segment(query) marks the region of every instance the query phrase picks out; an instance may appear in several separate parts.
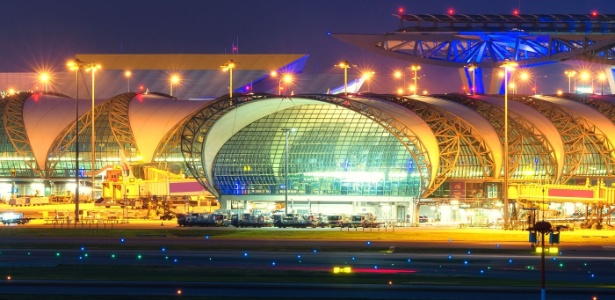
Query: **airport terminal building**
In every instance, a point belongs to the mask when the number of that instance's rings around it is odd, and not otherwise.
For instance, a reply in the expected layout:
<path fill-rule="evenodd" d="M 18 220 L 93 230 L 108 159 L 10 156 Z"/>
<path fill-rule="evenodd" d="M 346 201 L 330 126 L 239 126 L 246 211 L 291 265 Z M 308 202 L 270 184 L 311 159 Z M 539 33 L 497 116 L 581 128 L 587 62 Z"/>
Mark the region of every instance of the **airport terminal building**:
<path fill-rule="evenodd" d="M 287 96 L 264 93 L 237 93 L 212 100 L 191 101 L 178 99 L 163 93 L 129 92 L 94 101 L 95 144 L 91 140 L 91 105 L 79 99 L 79 118 L 75 123 L 75 99 L 58 93 L 22 92 L 1 99 L 1 145 L 3 150 L 0 168 L 2 194 L 33 194 L 35 189 L 49 195 L 74 188 L 77 171 L 82 185 L 91 186 L 91 144 L 95 145 L 95 181 L 103 180 L 104 170 L 122 164 L 122 155 L 135 168 L 146 165 L 196 179 L 218 200 L 222 208 L 265 210 L 283 209 L 287 205 L 295 211 L 330 213 L 372 212 L 382 219 L 404 220 L 422 214 L 451 222 L 461 222 L 471 218 L 470 209 L 488 210 L 482 218 L 496 218 L 503 204 L 504 152 L 504 97 L 499 95 L 476 95 L 454 94 L 411 96 L 371 94 L 307 94 Z M 614 134 L 615 130 L 615 96 L 565 94 L 560 96 L 509 95 L 509 196 L 512 210 L 533 206 L 539 200 L 553 204 L 552 209 L 569 214 L 585 209 L 587 203 L 611 204 L 615 192 L 610 186 L 615 174 Z M 74 135 L 77 123 L 80 135 Z M 75 164 L 79 152 L 79 167 Z"/>
<path fill-rule="evenodd" d="M 601 220 L 603 211 L 609 215 L 615 199 L 615 188 L 611 187 L 615 174 L 615 96 L 569 93 L 554 95 L 519 95 L 483 94 L 480 82 L 475 83 L 465 67 L 467 60 L 486 63 L 492 68 L 508 58 L 524 58 L 528 64 L 548 61 L 535 47 L 519 47 L 536 27 L 532 25 L 508 35 L 509 26 L 551 22 L 556 30 L 561 24 L 589 22 L 579 17 L 545 16 L 478 17 L 399 16 L 404 25 L 394 34 L 382 36 L 338 36 L 411 62 L 447 64 L 464 70 L 474 93 L 423 95 L 359 93 L 360 79 L 350 81 L 346 95 L 341 75 L 313 77 L 302 74 L 301 88 L 285 85 L 280 77 L 272 78 L 271 71 L 301 74 L 308 55 L 76 55 L 81 62 L 99 62 L 105 70 L 96 77 L 96 94 L 93 87 L 94 77 L 81 69 L 57 79 L 51 89 L 33 86 L 26 76 L 0 76 L 0 83 L 8 86 L 10 79 L 21 79 L 21 88 L 2 93 L 0 135 L 0 192 L 4 197 L 41 191 L 46 195 L 74 190 L 77 184 L 96 189 L 105 178 L 105 170 L 129 163 L 140 180 L 144 165 L 196 180 L 224 209 L 265 210 L 291 209 L 298 212 L 339 213 L 370 212 L 385 220 L 417 220 L 420 214 L 445 222 L 471 223 L 479 218 L 481 223 L 496 223 L 505 214 L 514 219 L 522 218 L 523 209 L 544 209 L 556 215 L 592 214 Z M 494 44 L 497 53 L 457 49 L 458 56 L 429 56 L 407 48 L 428 49 L 439 42 L 423 40 L 426 23 L 431 27 L 430 35 L 449 34 L 452 29 L 477 35 L 477 40 L 493 40 L 471 26 L 493 24 L 507 35 L 506 45 Z M 581 57 L 589 46 L 573 50 L 562 45 L 586 42 L 599 34 L 591 30 L 583 41 L 574 33 L 551 40 L 560 57 Z M 184 77 L 180 85 L 168 80 L 171 70 L 180 70 Z M 123 197 L 144 197 L 139 191 L 122 189 Z M 223 73 L 220 67 L 236 61 L 238 67 Z M 592 42 L 591 47 L 615 43 L 607 39 Z M 588 19 L 598 23 L 613 24 L 611 18 Z M 124 76 L 125 70 L 133 70 L 133 76 Z"/>

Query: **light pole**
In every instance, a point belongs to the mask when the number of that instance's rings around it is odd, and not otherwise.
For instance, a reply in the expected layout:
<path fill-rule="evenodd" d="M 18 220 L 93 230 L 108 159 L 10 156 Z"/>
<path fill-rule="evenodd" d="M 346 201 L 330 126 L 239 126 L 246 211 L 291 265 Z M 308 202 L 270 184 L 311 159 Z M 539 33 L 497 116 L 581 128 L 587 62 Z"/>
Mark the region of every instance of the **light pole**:
<path fill-rule="evenodd" d="M 418 72 L 421 68 L 421 66 L 417 65 L 413 65 L 409 68 L 414 72 L 414 94 L 415 96 L 418 92 Z"/>
<path fill-rule="evenodd" d="M 124 75 L 127 80 L 127 92 L 130 92 L 130 79 L 132 74 L 130 70 L 126 70 L 128 71 L 125 71 Z"/>
<path fill-rule="evenodd" d="M 91 72 L 92 76 L 92 87 L 91 100 L 92 104 L 91 119 L 91 140 L 92 172 L 91 177 L 92 179 L 91 196 L 92 201 L 95 201 L 95 189 L 94 191 L 95 183 L 95 173 L 96 169 L 95 162 L 96 162 L 95 155 L 95 121 L 95 75 L 96 71 L 100 69 L 102 65 L 93 63 L 89 63 L 83 66 L 87 72 Z"/>
<path fill-rule="evenodd" d="M 80 184 L 79 183 L 79 100 L 79 90 L 78 85 L 79 71 L 83 66 L 83 62 L 78 59 L 74 60 L 69 62 L 68 61 L 67 66 L 71 71 L 75 71 L 76 94 L 75 99 L 75 163 L 75 179 L 76 183 L 75 198 L 75 225 L 79 220 L 79 194 L 80 196 L 79 188 Z"/>
<path fill-rule="evenodd" d="M 403 95 L 403 91 L 405 90 L 406 86 L 406 79 L 405 72 L 399 71 L 399 70 L 394 72 L 393 76 L 397 79 L 403 78 L 402 91 L 400 92 L 398 88 L 398 94 Z"/>
<path fill-rule="evenodd" d="M 575 76 L 576 75 L 576 71 L 571 70 L 567 70 L 563 73 L 568 77 L 568 93 L 571 93 L 571 78 Z"/>
<path fill-rule="evenodd" d="M 607 78 L 605 73 L 599 73 L 598 76 L 598 78 L 601 84 L 601 95 L 604 95 L 604 82 L 605 82 Z"/>
<path fill-rule="evenodd" d="M 371 80 L 375 73 L 374 71 L 367 71 L 363 73 L 363 77 L 367 82 L 367 92 L 370 93 L 371 91 Z"/>
<path fill-rule="evenodd" d="M 504 84 L 505 88 L 504 109 L 504 185 L 503 189 L 504 195 L 504 228 L 508 230 L 509 224 L 509 210 L 508 187 L 509 166 L 508 149 L 508 73 L 513 70 L 518 64 L 515 62 L 511 62 L 507 60 L 500 66 L 504 68 Z"/>
<path fill-rule="evenodd" d="M 345 60 L 336 65 L 337 66 L 343 69 L 344 69 L 344 94 L 347 95 L 348 95 L 347 88 L 347 70 L 352 67 L 351 66 L 349 62 Z"/>
<path fill-rule="evenodd" d="M 471 95 L 476 95 L 476 88 L 475 73 L 477 68 L 478 68 L 476 64 L 471 64 L 467 66 L 468 71 L 472 72 L 471 92 L 473 94 Z"/>
<path fill-rule="evenodd" d="M 41 82 L 44 86 L 46 94 L 48 91 L 48 86 L 50 79 L 50 77 L 49 73 L 45 72 L 41 73 L 40 72 L 39 78 Z"/>
<path fill-rule="evenodd" d="M 286 86 L 287 91 L 290 84 L 292 84 L 294 78 L 292 73 L 280 74 L 279 74 L 275 71 L 270 72 L 271 77 L 278 78 L 278 95 L 282 95 L 282 93 L 283 87 L 281 86 L 282 82 L 284 82 Z"/>
<path fill-rule="evenodd" d="M 285 194 L 284 192 L 285 198 L 285 214 L 288 214 L 288 188 L 289 182 L 288 178 L 289 170 L 289 134 L 291 131 L 295 131 L 295 129 L 293 128 L 283 128 L 282 130 L 284 131 L 285 135 L 285 189 L 284 187 Z"/>
<path fill-rule="evenodd" d="M 174 74 L 170 77 L 169 81 L 170 85 L 170 96 L 173 96 L 173 86 L 179 83 L 181 79 L 178 74 Z"/>
<path fill-rule="evenodd" d="M 224 71 L 228 70 L 229 72 L 229 98 L 231 98 L 232 100 L 233 94 L 233 69 L 236 68 L 237 64 L 233 60 L 229 60 L 229 61 L 221 66 L 221 67 Z"/>
<path fill-rule="evenodd" d="M 277 78 L 278 85 L 277 86 L 277 94 L 280 95 L 281 95 L 281 79 L 278 78 L 278 72 L 274 70 L 275 71 L 271 71 L 270 76 L 273 78 Z"/>

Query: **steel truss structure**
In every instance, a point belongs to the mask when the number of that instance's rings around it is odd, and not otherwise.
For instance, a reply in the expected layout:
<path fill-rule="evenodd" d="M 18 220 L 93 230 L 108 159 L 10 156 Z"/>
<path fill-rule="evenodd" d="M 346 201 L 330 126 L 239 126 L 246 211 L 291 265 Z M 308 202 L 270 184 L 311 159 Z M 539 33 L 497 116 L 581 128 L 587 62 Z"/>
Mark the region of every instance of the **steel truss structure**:
<path fill-rule="evenodd" d="M 515 61 L 524 66 L 529 66 L 574 59 L 611 64 L 615 64 L 615 15 L 591 14 L 587 15 L 579 14 L 525 15 L 438 15 L 434 14 L 420 15 L 397 15 L 400 22 L 399 28 L 394 32 L 381 35 L 353 34 L 334 34 L 335 37 L 363 48 L 410 62 L 462 68 L 470 63 L 482 68 L 496 68 L 506 60 Z"/>
<path fill-rule="evenodd" d="M 529 166 L 536 165 L 536 169 L 540 169 L 544 168 L 544 170 L 536 170 L 543 174 L 553 182 L 559 182 L 556 156 L 553 147 L 548 141 L 541 129 L 520 115 L 514 114 L 509 114 L 509 153 L 510 159 L 509 164 L 508 175 L 511 180 L 525 180 L 523 172 L 519 167 L 520 165 Z M 460 94 L 447 94 L 445 95 L 437 95 L 436 97 L 450 100 L 464 105 L 474 110 L 486 118 L 498 132 L 504 132 L 504 113 L 503 109 L 484 101 Z M 540 161 L 544 162 L 538 166 L 535 161 L 536 157 Z M 500 134 L 500 143 L 504 146 L 503 136 Z"/>
<path fill-rule="evenodd" d="M 590 120 L 577 114 L 570 110 L 537 97 L 515 96 L 511 99 L 520 102 L 535 109 L 545 116 L 556 126 L 564 142 L 565 156 L 564 168 L 562 171 L 562 182 L 565 182 L 579 174 L 594 174 L 600 176 L 611 176 L 615 175 L 615 152 L 612 144 L 605 133 Z"/>
<path fill-rule="evenodd" d="M 205 136 L 220 118 L 232 110 L 255 101 L 265 100 L 280 97 L 268 94 L 235 95 L 232 99 L 227 95 L 217 99 L 195 114 L 185 125 L 181 137 L 181 148 L 187 167 L 196 178 L 209 190 L 216 195 L 216 191 L 212 185 L 213 180 L 210 176 L 202 157 L 205 145 Z M 403 144 L 418 165 L 418 170 L 421 180 L 420 195 L 425 195 L 433 186 L 431 170 L 431 163 L 425 148 L 414 132 L 401 121 L 386 113 L 352 98 L 335 95 L 301 95 L 295 97 L 330 103 L 341 106 L 367 117 L 385 128 Z"/>
<path fill-rule="evenodd" d="M 464 165 L 460 159 L 460 155 L 465 154 L 465 158 L 471 161 L 477 161 L 480 166 L 480 174 L 473 175 L 482 179 L 493 179 L 498 176 L 494 175 L 495 165 L 492 151 L 486 145 L 484 140 L 477 134 L 475 129 L 465 120 L 442 109 L 430 104 L 408 97 L 392 95 L 387 95 L 369 94 L 370 97 L 378 98 L 393 102 L 402 106 L 410 110 L 420 116 L 430 127 L 434 133 L 437 139 L 440 152 L 440 165 L 433 184 L 427 189 L 426 193 L 430 194 L 436 190 L 441 184 L 451 177 L 472 178 L 463 172 Z"/>

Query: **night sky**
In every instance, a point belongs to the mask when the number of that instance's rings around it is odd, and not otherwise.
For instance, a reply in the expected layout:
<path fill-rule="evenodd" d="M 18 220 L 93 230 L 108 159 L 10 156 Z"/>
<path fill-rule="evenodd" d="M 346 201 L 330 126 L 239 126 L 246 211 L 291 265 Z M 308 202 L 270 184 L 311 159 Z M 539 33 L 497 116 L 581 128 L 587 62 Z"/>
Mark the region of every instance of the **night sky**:
<path fill-rule="evenodd" d="M 409 14 L 445 14 L 451 8 L 460 14 L 511 14 L 514 9 L 519 9 L 522 14 L 576 13 L 585 14 L 594 10 L 602 14 L 615 14 L 613 0 L 423 0 L 406 1 L 372 0 L 263 0 L 259 1 L 237 0 L 112 0 L 88 1 L 66 0 L 4 0 L 0 5 L 0 72 L 32 72 L 43 66 L 51 70 L 65 71 L 65 62 L 76 53 L 231 53 L 233 43 L 238 43 L 240 54 L 269 53 L 300 53 L 311 54 L 305 72 L 333 72 L 333 65 L 345 59 L 363 67 L 371 67 L 378 74 L 390 74 L 394 69 L 408 64 L 402 61 L 386 59 L 333 38 L 326 33 L 366 33 L 379 34 L 396 30 L 399 20 L 393 16 L 401 6 Z M 426 66 L 424 71 L 432 76 L 454 70 Z"/>

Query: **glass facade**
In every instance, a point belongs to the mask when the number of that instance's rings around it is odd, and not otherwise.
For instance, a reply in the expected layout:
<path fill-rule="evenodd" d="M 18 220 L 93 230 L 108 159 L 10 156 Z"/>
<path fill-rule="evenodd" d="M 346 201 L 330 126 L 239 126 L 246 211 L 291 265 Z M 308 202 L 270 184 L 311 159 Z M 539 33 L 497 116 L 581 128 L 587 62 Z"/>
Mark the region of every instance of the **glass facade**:
<path fill-rule="evenodd" d="M 96 108 L 95 117 L 95 129 L 96 141 L 94 145 L 95 149 L 95 170 L 100 170 L 107 166 L 119 163 L 121 159 L 119 153 L 120 147 L 113 134 L 109 119 L 108 102 Z M 79 161 L 80 177 L 89 177 L 92 175 L 85 175 L 92 170 L 92 141 L 91 112 L 81 116 L 79 120 Z M 75 177 L 75 169 L 76 144 L 72 136 L 74 133 L 74 125 L 71 131 L 64 138 L 68 141 L 72 141 L 68 146 L 67 151 L 62 152 L 54 170 L 50 177 Z M 129 149 L 133 149 L 134 145 L 125 145 Z"/>
<path fill-rule="evenodd" d="M 0 134 L 0 177 L 6 178 L 17 177 L 36 177 L 31 167 L 25 161 L 29 161 L 34 165 L 35 159 L 31 152 L 27 150 L 27 156 L 25 157 L 19 153 L 9 138 L 8 134 Z M 0 114 L 5 114 L 7 110 L 8 101 L 24 101 L 24 99 L 29 94 L 21 94 L 13 98 L 5 98 L 0 101 Z M 0 133 L 6 133 L 9 128 L 6 128 L 4 122 L 0 122 Z M 10 116 L 2 115 L 2 119 L 6 119 Z M 13 122 L 6 122 L 10 127 Z M 23 127 L 16 124 L 13 125 L 15 126 Z M 12 128 L 11 131 L 15 131 Z"/>
<path fill-rule="evenodd" d="M 360 114 L 338 106 L 327 104 L 311 104 L 290 108 L 267 116 L 245 127 L 224 144 L 214 161 L 214 185 L 221 194 L 250 194 L 255 195 L 282 194 L 287 187 L 289 194 L 320 195 L 371 195 L 414 196 L 418 195 L 420 178 L 416 169 L 416 165 L 408 151 L 397 139 L 376 122 Z M 288 174 L 286 171 L 286 151 L 288 151 Z M 288 187 L 284 184 L 288 175 Z"/>

